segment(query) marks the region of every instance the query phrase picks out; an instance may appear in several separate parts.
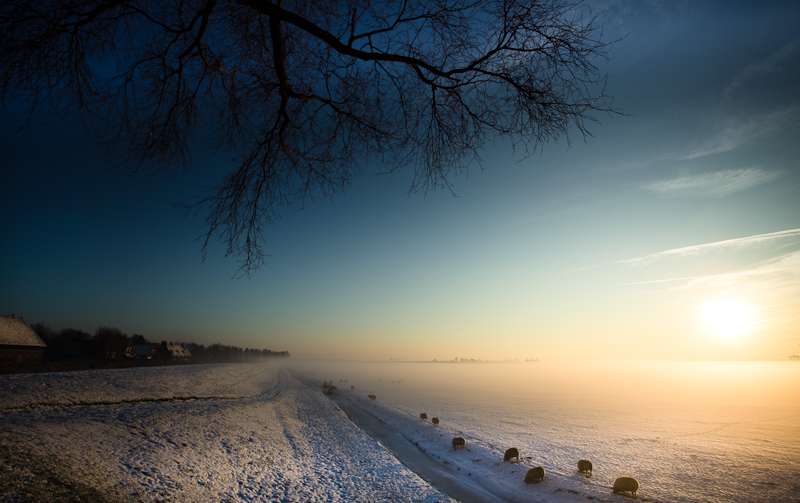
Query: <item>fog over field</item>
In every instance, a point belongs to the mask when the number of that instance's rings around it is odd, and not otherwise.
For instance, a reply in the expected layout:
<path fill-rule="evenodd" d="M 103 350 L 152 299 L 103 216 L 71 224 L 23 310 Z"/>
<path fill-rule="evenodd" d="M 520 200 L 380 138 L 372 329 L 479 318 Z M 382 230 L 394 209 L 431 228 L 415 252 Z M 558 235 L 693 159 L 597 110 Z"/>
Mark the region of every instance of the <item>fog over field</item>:
<path fill-rule="evenodd" d="M 373 415 L 438 462 L 455 468 L 455 474 L 463 483 L 477 485 L 507 501 L 552 501 L 564 493 L 609 501 L 624 501 L 609 490 L 618 476 L 633 476 L 640 482 L 639 499 L 654 501 L 716 502 L 790 501 L 800 488 L 800 462 L 795 455 L 800 447 L 800 366 L 795 362 L 688 362 L 624 361 L 556 363 L 388 363 L 295 361 L 291 368 L 301 368 L 319 380 L 332 380 L 349 403 Z M 543 483 L 527 486 L 521 481 L 526 469 L 542 465 L 548 474 Z M 516 467 L 501 462 L 504 450 L 517 446 L 525 459 Z M 465 438 L 472 453 L 453 452 L 449 443 L 456 435 Z M 587 478 L 577 472 L 577 460 L 588 459 L 594 463 L 593 477 Z M 426 427 L 419 417 L 421 412 L 441 420 L 440 428 Z M 377 402 L 367 401 L 366 394 L 376 394 Z"/>

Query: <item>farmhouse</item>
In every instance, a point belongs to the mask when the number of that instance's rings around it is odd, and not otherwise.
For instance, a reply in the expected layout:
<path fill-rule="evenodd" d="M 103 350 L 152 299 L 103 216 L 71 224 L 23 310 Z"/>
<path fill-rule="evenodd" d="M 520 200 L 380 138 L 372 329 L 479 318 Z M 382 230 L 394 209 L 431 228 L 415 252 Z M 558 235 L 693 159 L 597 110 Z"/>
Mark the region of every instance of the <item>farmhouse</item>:
<path fill-rule="evenodd" d="M 0 315 L 0 372 L 16 371 L 37 368 L 41 363 L 43 354 L 46 344 L 22 317 Z"/>
<path fill-rule="evenodd" d="M 133 359 L 145 360 L 158 359 L 159 351 L 160 346 L 157 344 L 137 344 L 129 343 L 125 351 L 125 357 Z"/>
<path fill-rule="evenodd" d="M 163 359 L 174 361 L 188 361 L 191 355 L 187 349 L 181 344 L 162 341 L 161 346 L 161 354 Z"/>

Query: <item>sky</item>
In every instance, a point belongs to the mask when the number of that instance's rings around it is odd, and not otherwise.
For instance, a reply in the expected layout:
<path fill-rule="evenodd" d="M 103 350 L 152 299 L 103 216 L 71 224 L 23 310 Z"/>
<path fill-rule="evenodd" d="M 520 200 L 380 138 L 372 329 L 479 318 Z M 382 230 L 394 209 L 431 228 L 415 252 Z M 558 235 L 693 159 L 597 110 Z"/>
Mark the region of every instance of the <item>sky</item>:
<path fill-rule="evenodd" d="M 224 257 L 224 247 L 212 245 L 204 261 L 199 249 L 204 220 L 172 205 L 193 202 L 230 169 L 225 155 L 197 156 L 191 170 L 168 177 L 146 173 L 126 174 L 108 164 L 89 136 L 79 128 L 36 117 L 21 130 L 19 116 L 5 116 L 0 137 L 2 180 L 0 184 L 0 314 L 13 314 L 60 329 L 70 327 L 91 332 L 103 324 L 152 339 L 287 350 L 295 357 L 422 360 L 464 358 L 489 360 L 650 359 L 683 360 L 785 359 L 800 352 L 800 96 L 799 4 L 795 2 L 590 2 L 602 12 L 607 40 L 623 37 L 611 50 L 612 60 L 599 66 L 610 75 L 606 91 L 628 116 L 601 116 L 591 138 L 552 142 L 529 158 L 519 157 L 501 140 L 482 152 L 484 166 L 454 180 L 454 190 L 408 195 L 413 171 L 358 177 L 344 195 L 287 211 L 267 230 L 268 263 L 251 278 L 239 277 L 236 257 Z"/>

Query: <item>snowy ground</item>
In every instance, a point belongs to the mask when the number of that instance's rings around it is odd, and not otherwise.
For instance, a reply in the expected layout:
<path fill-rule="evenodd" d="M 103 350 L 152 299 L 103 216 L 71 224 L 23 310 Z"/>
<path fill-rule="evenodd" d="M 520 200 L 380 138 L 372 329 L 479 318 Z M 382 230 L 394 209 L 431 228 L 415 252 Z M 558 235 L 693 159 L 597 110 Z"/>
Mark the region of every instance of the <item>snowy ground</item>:
<path fill-rule="evenodd" d="M 464 503 L 570 503 L 591 501 L 610 503 L 629 501 L 630 497 L 612 494 L 613 481 L 605 477 L 579 473 L 576 469 L 554 470 L 548 467 L 545 480 L 531 484 L 523 482 L 528 469 L 541 465 L 530 456 L 522 455 L 522 459 L 509 462 L 503 460 L 507 445 L 496 445 L 479 440 L 452 426 L 444 418 L 436 427 L 429 416 L 426 420 L 380 401 L 369 399 L 365 393 L 349 389 L 349 383 L 336 382 L 337 388 L 331 397 L 353 421 L 385 445 L 405 464 L 431 483 Z M 454 437 L 467 437 L 465 449 L 454 449 L 451 442 Z M 297 377 L 305 382 L 317 384 L 316 375 L 298 373 Z M 654 501 L 647 497 L 639 495 L 638 501 Z"/>
<path fill-rule="evenodd" d="M 631 499 L 610 492 L 615 476 L 632 475 L 641 481 L 638 501 L 711 503 L 795 501 L 798 490 L 800 431 L 796 367 L 755 366 L 772 377 L 749 391 L 730 376 L 754 374 L 737 366 L 716 368 L 717 381 L 736 384 L 733 404 L 740 402 L 743 388 L 755 401 L 748 406 L 722 406 L 728 399 L 678 402 L 661 398 L 658 406 L 641 401 L 627 408 L 610 394 L 592 398 L 597 391 L 585 395 L 521 393 L 519 389 L 553 390 L 554 383 L 575 372 L 555 366 L 434 366 L 423 364 L 327 364 L 292 361 L 291 372 L 280 364 L 203 365 L 0 376 L 0 501 L 93 501 L 450 502 L 451 497 L 464 503 L 587 502 L 622 503 Z M 548 471 L 542 483 L 524 484 L 525 471 L 540 464 Z M 596 469 L 591 478 L 578 473 L 575 462 L 583 456 L 593 460 Z M 323 396 L 322 377 L 343 377 L 333 396 Z M 519 463 L 503 462 L 503 451 L 513 444 L 523 452 Z M 424 410 L 443 419 L 438 428 L 418 417 Z M 466 437 L 466 450 L 453 450 L 452 437 Z M 678 365 L 674 372 L 691 376 L 692 366 Z M 698 388 L 694 377 L 679 393 Z M 644 383 L 654 394 L 663 395 L 653 382 Z M 713 386 L 709 389 L 719 396 L 729 388 Z M 637 367 L 634 371 L 644 382 L 647 374 Z"/>
<path fill-rule="evenodd" d="M 309 361 L 294 360 L 289 369 L 320 385 L 323 379 L 335 378 L 335 400 L 354 422 L 379 439 L 406 464 L 436 487 L 467 503 L 489 499 L 470 499 L 449 491 L 444 485 L 475 488 L 498 502 L 561 502 L 596 501 L 622 503 L 631 499 L 611 492 L 615 478 L 630 475 L 639 481 L 638 501 L 702 503 L 770 503 L 796 500 L 800 490 L 800 367 L 789 362 L 634 362 L 586 362 L 542 364 L 459 364 Z M 544 482 L 524 484 L 525 471 L 538 465 L 547 470 Z M 503 462 L 503 452 L 510 447 L 518 447 L 523 455 L 518 465 Z M 577 460 L 589 458 L 595 465 L 591 478 L 578 473 Z M 426 458 L 421 462 L 408 463 L 404 445 Z M 466 438 L 466 450 L 452 450 L 453 437 Z M 442 420 L 437 428 L 430 424 L 432 415 Z M 421 421 L 419 413 L 426 412 L 430 419 Z"/>
<path fill-rule="evenodd" d="M 375 501 L 442 502 L 451 500 L 397 461 L 386 449 L 356 426 L 320 390 L 299 383 L 277 364 L 235 364 L 231 365 L 205 365 L 0 376 L 0 495 L 3 501 L 183 501 L 371 502 Z"/>

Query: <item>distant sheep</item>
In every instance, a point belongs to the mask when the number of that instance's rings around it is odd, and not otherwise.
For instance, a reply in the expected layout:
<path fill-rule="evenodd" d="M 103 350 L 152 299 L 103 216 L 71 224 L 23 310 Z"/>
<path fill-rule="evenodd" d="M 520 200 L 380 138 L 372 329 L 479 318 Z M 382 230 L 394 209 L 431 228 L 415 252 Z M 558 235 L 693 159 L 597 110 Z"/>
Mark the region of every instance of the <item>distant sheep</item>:
<path fill-rule="evenodd" d="M 634 478 L 626 476 L 616 478 L 612 489 L 614 494 L 618 494 L 623 493 L 630 492 L 635 499 L 639 485 L 638 481 Z"/>
<path fill-rule="evenodd" d="M 579 472 L 590 472 L 590 474 L 593 470 L 593 466 L 591 461 L 587 460 L 579 460 L 578 463 L 578 468 Z"/>
<path fill-rule="evenodd" d="M 516 458 L 518 463 L 520 459 L 520 453 L 519 449 L 514 447 L 515 448 L 510 448 L 505 452 L 504 459 L 507 462 L 514 458 Z"/>
<path fill-rule="evenodd" d="M 351 385 L 351 387 L 350 385 L 351 389 L 354 389 L 354 386 Z"/>
<path fill-rule="evenodd" d="M 524 481 L 525 483 L 530 484 L 538 482 L 543 481 L 545 477 L 545 471 L 543 467 L 540 466 L 529 469 L 525 476 Z"/>
<path fill-rule="evenodd" d="M 420 413 L 420 418 L 423 420 L 427 420 L 427 414 L 425 413 Z"/>
<path fill-rule="evenodd" d="M 336 387 L 331 385 L 332 386 L 328 386 L 325 393 L 327 395 L 332 395 L 337 388 Z"/>
<path fill-rule="evenodd" d="M 453 449 L 455 449 L 459 448 L 464 449 L 465 447 L 466 442 L 464 438 L 460 437 L 454 437 L 452 441 Z"/>
<path fill-rule="evenodd" d="M 439 426 L 440 423 L 438 418 L 434 417 L 431 420 L 432 424 L 435 426 Z"/>
<path fill-rule="evenodd" d="M 377 399 L 376 395 L 372 394 L 368 395 L 368 397 L 370 400 L 375 400 Z"/>

